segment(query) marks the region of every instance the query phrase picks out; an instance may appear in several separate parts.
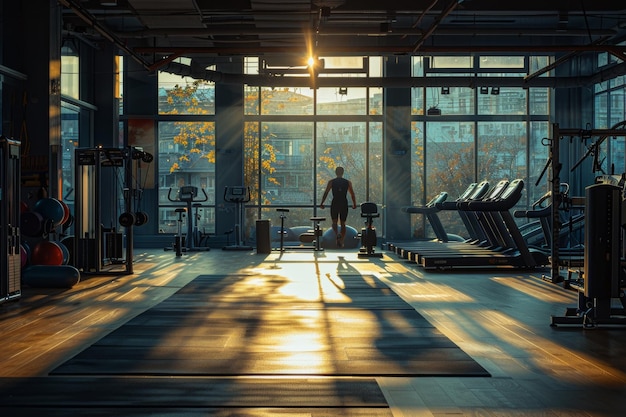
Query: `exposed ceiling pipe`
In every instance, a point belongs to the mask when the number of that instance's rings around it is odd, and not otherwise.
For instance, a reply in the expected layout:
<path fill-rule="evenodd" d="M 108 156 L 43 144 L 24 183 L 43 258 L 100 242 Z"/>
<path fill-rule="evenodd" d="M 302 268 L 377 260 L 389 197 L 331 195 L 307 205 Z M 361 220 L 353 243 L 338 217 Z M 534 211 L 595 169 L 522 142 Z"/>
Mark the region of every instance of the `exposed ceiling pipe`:
<path fill-rule="evenodd" d="M 545 73 L 546 73 L 569 60 L 574 57 L 581 54 L 581 51 L 573 51 L 558 58 L 551 64 L 525 77 L 526 81 L 528 81 Z M 608 40 L 608 37 L 605 37 L 592 42 L 593 45 L 602 44 Z"/>
<path fill-rule="evenodd" d="M 97 43 L 85 36 L 85 34 L 74 31 L 68 30 L 63 30 L 62 33 L 65 36 L 67 36 L 78 39 L 80 41 L 89 46 L 93 49 L 98 50 L 100 49 L 100 47 Z"/>
<path fill-rule="evenodd" d="M 444 19 L 453 11 L 457 8 L 456 7 L 464 0 L 452 0 L 448 5 L 441 13 L 440 15 L 436 17 L 433 23 L 426 31 L 422 36 L 420 40 L 414 45 L 412 53 L 415 53 L 423 44 L 435 31 L 442 21 Z"/>
<path fill-rule="evenodd" d="M 137 54 L 131 49 L 127 47 L 125 43 L 113 33 L 108 30 L 107 28 L 97 21 L 97 19 L 73 0 L 57 0 L 60 4 L 70 9 L 81 19 L 101 35 L 114 44 L 121 50 L 126 53 L 144 67 L 144 68 L 149 70 L 150 64 Z"/>
<path fill-rule="evenodd" d="M 433 0 L 433 2 L 426 8 L 425 8 L 417 19 L 412 25 L 411 27 L 412 29 L 416 29 L 419 25 L 428 12 L 436 5 L 439 0 Z M 408 35 L 403 35 L 403 39 L 404 38 Z M 394 28 L 393 32 L 396 32 L 395 28 Z"/>

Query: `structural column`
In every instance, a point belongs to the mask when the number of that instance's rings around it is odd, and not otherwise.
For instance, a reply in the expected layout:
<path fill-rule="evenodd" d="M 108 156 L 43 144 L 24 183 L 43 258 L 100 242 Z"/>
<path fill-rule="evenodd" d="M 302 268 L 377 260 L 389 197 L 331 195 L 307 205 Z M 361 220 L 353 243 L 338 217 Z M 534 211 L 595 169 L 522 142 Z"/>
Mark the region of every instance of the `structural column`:
<path fill-rule="evenodd" d="M 385 231 L 386 240 L 398 240 L 407 239 L 411 237 L 410 219 L 400 208 L 411 204 L 411 122 L 411 89 L 403 87 L 404 88 L 385 88 L 384 131 L 384 195 L 385 207 L 384 211 Z M 408 55 L 387 60 L 385 67 L 385 77 L 410 77 L 411 60 Z"/>

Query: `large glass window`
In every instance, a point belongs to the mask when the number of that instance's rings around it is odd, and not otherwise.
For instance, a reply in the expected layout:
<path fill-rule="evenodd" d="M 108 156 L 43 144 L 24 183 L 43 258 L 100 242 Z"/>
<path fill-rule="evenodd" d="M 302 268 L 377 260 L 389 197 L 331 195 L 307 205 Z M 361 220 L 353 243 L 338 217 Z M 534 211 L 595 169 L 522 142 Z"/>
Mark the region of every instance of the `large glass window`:
<path fill-rule="evenodd" d="M 72 213 L 74 212 L 74 165 L 73 161 L 75 153 L 74 151 L 79 145 L 79 121 L 81 113 L 81 108 L 76 105 L 68 103 L 68 98 L 80 100 L 80 71 L 79 47 L 77 42 L 73 40 L 66 40 L 61 49 L 61 91 L 63 99 L 61 105 L 61 146 L 60 151 L 62 162 L 62 169 L 60 181 L 60 190 L 61 196 L 65 202 L 69 206 Z"/>
<path fill-rule="evenodd" d="M 261 114 L 266 115 L 312 115 L 314 111 L 313 106 L 313 96 L 314 90 L 307 88 L 296 88 L 278 87 L 269 88 L 263 87 L 260 91 L 260 104 Z M 250 103 L 254 103 L 254 96 L 253 89 L 246 89 L 250 96 Z M 246 114 L 252 114 L 253 108 Z"/>
<path fill-rule="evenodd" d="M 340 122 L 324 123 L 317 123 L 317 175 L 319 187 L 318 192 L 318 201 L 320 200 L 328 180 L 335 177 L 334 169 L 338 166 L 343 166 L 345 170 L 345 177 L 352 180 L 355 193 L 358 197 L 359 202 L 365 201 L 367 185 L 366 181 L 367 175 L 366 132 L 366 124 L 354 122 Z"/>
<path fill-rule="evenodd" d="M 158 126 L 159 186 L 159 233 L 175 233 L 177 215 L 174 211 L 176 207 L 180 207 L 181 203 L 173 201 L 177 199 L 180 188 L 184 186 L 193 186 L 198 188 L 197 199 L 204 201 L 198 215 L 198 226 L 200 231 L 214 232 L 215 176 L 214 122 L 160 122 Z"/>
<path fill-rule="evenodd" d="M 467 87 L 426 87 L 426 108 L 438 108 L 442 115 L 473 115 L 475 112 L 475 100 L 474 89 Z"/>
<path fill-rule="evenodd" d="M 413 121 L 411 124 L 411 189 L 411 204 L 417 206 L 423 206 L 428 200 L 435 196 L 425 196 L 425 162 L 426 158 L 424 153 L 425 149 L 424 140 L 424 123 Z M 413 237 L 420 238 L 433 237 L 427 230 L 427 226 L 424 216 L 411 215 L 411 227 Z"/>
<path fill-rule="evenodd" d="M 527 90 L 521 88 L 499 87 L 492 87 L 483 92 L 479 90 L 478 99 L 478 113 L 485 115 L 525 115 L 527 112 L 527 99 L 526 94 Z"/>
<path fill-rule="evenodd" d="M 214 83 L 202 80 L 197 80 L 190 77 L 183 77 L 176 75 L 163 72 L 158 72 L 158 110 L 159 114 L 184 115 L 196 114 L 215 115 L 215 87 Z"/>
<path fill-rule="evenodd" d="M 61 49 L 61 94 L 76 99 L 80 99 L 79 82 L 79 72 L 80 68 L 79 65 L 80 64 L 78 43 L 73 40 L 65 40 Z"/>
<path fill-rule="evenodd" d="M 244 128 L 245 152 L 244 170 L 245 182 L 253 189 L 250 205 L 256 205 L 263 218 L 269 218 L 274 226 L 281 223 L 280 214 L 274 209 L 280 207 L 290 208 L 285 223 L 286 227 L 311 226 L 312 215 L 327 215 L 318 208 L 327 181 L 335 177 L 334 169 L 341 164 L 345 169 L 345 177 L 353 181 L 358 203 L 368 200 L 382 204 L 383 189 L 383 89 L 379 87 L 347 87 L 341 86 L 312 88 L 262 87 L 244 86 L 244 113 L 247 117 Z M 324 57 L 325 71 L 318 76 L 381 77 L 383 60 L 378 57 Z M 264 64 L 257 59 L 245 59 L 245 72 L 252 74 L 260 72 L 255 66 Z M 248 223 L 257 217 L 249 216 Z"/>
<path fill-rule="evenodd" d="M 175 208 L 181 206 L 180 202 L 170 200 L 178 200 L 178 192 L 182 186 L 192 186 L 197 188 L 197 201 L 201 203 L 196 217 L 199 230 L 203 233 L 211 233 L 215 231 L 215 123 L 213 118 L 215 111 L 215 91 L 213 83 L 159 72 L 159 114 L 168 118 L 158 123 L 157 134 L 158 149 L 159 233 L 175 233 L 177 228 Z"/>
<path fill-rule="evenodd" d="M 360 201 L 371 201 L 380 204 L 384 203 L 383 196 L 383 135 L 383 122 L 369 122 L 369 141 L 367 144 L 366 159 L 368 168 L 368 172 L 365 198 Z"/>
<path fill-rule="evenodd" d="M 519 77 L 520 81 L 528 74 L 543 70 L 554 58 L 546 56 L 492 56 L 458 57 L 446 56 L 442 57 L 412 57 L 412 76 L 417 77 L 455 77 L 455 82 L 449 86 L 437 79 L 440 87 L 412 87 L 411 92 L 412 135 L 412 201 L 422 205 L 442 191 L 446 191 L 449 199 L 456 199 L 471 183 L 486 180 L 494 184 L 503 179 L 524 178 L 526 193 L 519 205 L 526 206 L 532 198 L 546 192 L 545 179 L 536 187 L 537 174 L 531 179 L 528 174 L 540 172 L 547 157 L 548 149 L 540 140 L 548 135 L 551 92 L 549 88 L 525 88 L 498 86 L 497 77 Z M 448 233 L 466 235 L 463 224 L 454 213 L 439 212 L 439 216 Z M 428 225 L 418 219 L 412 220 L 414 235 L 421 237 L 431 237 Z M 481 80 L 489 76 L 490 80 L 475 87 L 458 86 L 458 80 L 463 78 Z M 432 108 L 440 109 L 440 113 L 424 112 Z M 546 76 L 550 71 L 538 75 Z"/>
<path fill-rule="evenodd" d="M 495 182 L 501 179 L 513 180 L 518 178 L 526 179 L 527 165 L 527 135 L 525 122 L 478 122 L 477 127 L 477 146 L 478 178 L 485 179 Z"/>
<path fill-rule="evenodd" d="M 261 160 L 273 168 L 261 171 L 261 191 L 266 200 L 276 205 L 298 206 L 302 205 L 310 207 L 313 203 L 313 169 L 313 124 L 309 122 L 269 122 L 260 124 L 262 133 L 261 142 Z"/>
<path fill-rule="evenodd" d="M 529 152 L 527 189 L 529 197 L 529 203 L 535 203 L 547 190 L 547 175 L 543 172 L 548 162 L 548 144 L 546 138 L 551 137 L 550 122 L 531 122 L 529 125 Z"/>
<path fill-rule="evenodd" d="M 475 139 L 473 122 L 452 122 L 427 122 L 426 127 L 426 166 L 425 173 L 427 194 L 431 197 L 443 191 L 447 192 L 450 199 L 456 199 L 467 187 L 471 183 L 475 181 Z M 467 235 L 456 213 L 440 212 L 440 217 L 446 228 L 446 232 L 460 235 Z"/>
<path fill-rule="evenodd" d="M 251 176 L 245 176 L 253 190 L 258 182 L 259 198 L 251 202 L 259 205 L 262 211 L 262 218 L 269 218 L 274 225 L 280 224 L 280 214 L 270 207 L 289 207 L 289 212 L 285 222 L 285 227 L 302 226 L 310 225 L 310 219 L 313 215 L 314 194 L 313 171 L 314 146 L 313 133 L 314 126 L 312 122 L 300 121 L 302 122 L 275 122 L 249 123 L 246 136 L 247 147 L 245 164 L 250 167 Z M 248 223 L 257 218 L 253 215 L 247 219 Z M 256 126 L 260 126 L 260 130 L 256 130 Z"/>
<path fill-rule="evenodd" d="M 63 199 L 70 208 L 72 213 L 74 213 L 74 162 L 75 149 L 79 146 L 79 123 L 80 109 L 73 105 L 66 103 L 62 103 L 61 108 L 61 137 L 62 147 L 61 151 L 62 163 L 61 194 Z"/>
<path fill-rule="evenodd" d="M 319 88 L 317 92 L 317 115 L 362 115 L 366 114 L 367 106 L 367 88 L 343 87 L 337 87 L 335 88 Z"/>
<path fill-rule="evenodd" d="M 624 123 L 626 119 L 626 96 L 622 77 L 596 84 L 594 92 L 594 126 L 596 129 L 625 128 Z M 595 167 L 602 171 L 596 174 L 620 174 L 626 171 L 626 154 L 625 137 L 607 137 L 600 145 L 596 159 L 599 164 Z"/>

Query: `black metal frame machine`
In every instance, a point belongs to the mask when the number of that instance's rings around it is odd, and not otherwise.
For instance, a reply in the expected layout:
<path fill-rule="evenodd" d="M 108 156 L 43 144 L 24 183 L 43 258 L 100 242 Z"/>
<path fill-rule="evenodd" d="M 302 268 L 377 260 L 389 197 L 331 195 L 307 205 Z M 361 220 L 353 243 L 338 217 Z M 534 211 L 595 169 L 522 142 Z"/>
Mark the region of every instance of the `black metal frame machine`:
<path fill-rule="evenodd" d="M 378 257 L 382 257 L 382 253 L 375 252 L 375 248 L 377 243 L 377 236 L 376 229 L 373 225 L 373 219 L 380 217 L 376 203 L 370 202 L 365 202 L 360 205 L 361 213 L 361 217 L 366 219 L 365 222 L 365 227 L 361 229 L 360 237 L 361 239 L 361 247 L 358 256 L 359 258 Z"/>
<path fill-rule="evenodd" d="M 140 147 L 129 147 L 123 148 L 79 148 L 75 150 L 75 211 L 73 261 L 76 268 L 86 273 L 133 274 L 133 227 L 145 224 L 148 220 L 147 214 L 137 210 L 142 191 L 137 181 L 136 175 L 140 175 L 141 162 L 150 163 L 154 158 Z M 110 218 L 104 219 L 104 204 L 112 204 Z M 121 207 L 118 207 L 121 198 Z"/>
<path fill-rule="evenodd" d="M 15 300 L 21 297 L 21 260 L 20 237 L 20 189 L 21 177 L 20 142 L 1 136 L 0 141 L 0 202 L 1 206 L 0 213 L 0 303 L 10 300 Z"/>
<path fill-rule="evenodd" d="M 564 316 L 552 316 L 550 325 L 581 325 L 588 328 L 598 325 L 626 325 L 626 274 L 623 261 L 625 224 L 626 219 L 623 213 L 625 205 L 623 194 L 624 186 L 601 183 L 592 185 L 586 188 L 586 207 L 584 261 L 584 288 L 578 290 L 578 306 L 567 309 Z"/>

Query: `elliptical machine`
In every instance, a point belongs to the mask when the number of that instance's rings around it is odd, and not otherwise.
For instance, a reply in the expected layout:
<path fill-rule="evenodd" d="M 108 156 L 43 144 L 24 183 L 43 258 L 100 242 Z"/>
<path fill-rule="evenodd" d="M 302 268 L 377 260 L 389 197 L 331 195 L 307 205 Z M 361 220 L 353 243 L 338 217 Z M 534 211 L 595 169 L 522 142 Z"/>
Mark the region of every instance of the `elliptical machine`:
<path fill-rule="evenodd" d="M 203 188 L 200 189 L 205 197 L 198 199 L 198 187 L 194 186 L 183 186 L 179 188 L 176 198 L 172 198 L 172 187 L 168 192 L 168 200 L 172 202 L 185 202 L 186 208 L 178 208 L 174 211 L 179 215 L 177 220 L 178 226 L 177 234 L 175 238 L 174 247 L 177 256 L 181 256 L 183 252 L 188 252 L 209 251 L 210 247 L 207 246 L 203 247 L 199 246 L 202 240 L 202 238 L 197 224 L 199 219 L 199 208 L 202 202 L 208 201 L 208 196 L 206 192 Z M 182 223 L 186 213 L 187 220 L 187 231 L 185 236 L 182 235 Z M 196 211 L 192 214 L 192 210 Z"/>
<path fill-rule="evenodd" d="M 366 219 L 364 229 L 363 227 L 360 234 L 361 240 L 361 247 L 358 256 L 359 258 L 376 257 L 382 257 L 382 253 L 376 253 L 375 248 L 377 241 L 376 229 L 373 225 L 373 219 L 380 216 L 376 204 L 372 202 L 365 202 L 360 205 L 361 211 L 361 217 Z"/>

